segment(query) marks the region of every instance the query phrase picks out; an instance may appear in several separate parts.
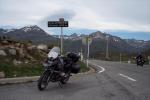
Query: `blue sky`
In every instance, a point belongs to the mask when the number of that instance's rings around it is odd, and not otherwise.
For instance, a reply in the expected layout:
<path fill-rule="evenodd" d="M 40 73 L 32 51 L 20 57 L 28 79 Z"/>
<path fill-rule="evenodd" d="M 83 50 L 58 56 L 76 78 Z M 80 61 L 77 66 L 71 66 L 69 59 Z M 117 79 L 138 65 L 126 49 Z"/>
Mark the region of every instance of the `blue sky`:
<path fill-rule="evenodd" d="M 52 20 L 57 20 L 62 17 L 69 21 L 69 28 L 66 28 L 64 33 L 67 34 L 71 34 L 75 32 L 88 34 L 96 30 L 109 32 L 109 33 L 114 35 L 117 36 L 125 38 L 134 38 L 139 39 L 150 40 L 150 10 L 149 12 L 150 6 L 150 0 L 87 0 L 35 0 L 0 0 L 0 27 L 4 26 L 21 27 L 28 25 L 37 25 L 44 29 L 44 30 L 50 34 L 58 34 L 59 32 L 59 28 L 52 29 L 47 27 L 47 21 Z"/>

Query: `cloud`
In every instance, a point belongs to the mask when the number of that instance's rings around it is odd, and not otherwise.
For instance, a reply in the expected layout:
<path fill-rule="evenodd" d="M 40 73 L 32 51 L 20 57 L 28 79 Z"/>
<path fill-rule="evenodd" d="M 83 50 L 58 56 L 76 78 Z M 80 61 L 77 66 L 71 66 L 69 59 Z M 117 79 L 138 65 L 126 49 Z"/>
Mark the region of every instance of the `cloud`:
<path fill-rule="evenodd" d="M 45 29 L 46 29 L 46 30 L 49 34 L 50 27 L 49 29 L 47 25 L 48 21 L 57 21 L 60 19 L 58 18 L 63 18 L 67 21 L 71 21 L 76 15 L 76 13 L 72 10 L 64 9 L 60 9 L 62 10 L 58 10 L 53 13 L 50 14 L 44 18 L 40 20 L 37 24 L 41 27 Z"/>
<path fill-rule="evenodd" d="M 58 20 L 59 18 L 63 18 L 67 20 L 69 20 L 74 19 L 72 18 L 76 15 L 74 11 L 73 10 L 65 9 L 60 9 L 62 10 L 55 11 L 55 13 L 50 14 L 48 17 L 49 20 Z"/>
<path fill-rule="evenodd" d="M 61 6 L 57 5 L 55 2 L 51 2 L 48 0 L 38 0 L 38 3 L 37 0 L 0 0 L 0 10 L 1 14 L 0 19 L 0 24 L 15 25 L 23 26 L 26 25 L 33 24 L 37 24 L 37 22 L 46 16 L 48 15 L 46 14 L 52 13 L 59 9 L 61 9 Z"/>
<path fill-rule="evenodd" d="M 57 20 L 61 17 L 63 17 L 67 20 L 69 20 L 69 26 L 71 27 L 80 28 L 84 28 L 104 30 L 107 29 L 137 31 L 143 31 L 150 32 L 150 19 L 149 21 L 150 15 L 150 11 L 149 13 L 150 5 L 150 0 L 87 0 L 55 0 L 4 0 L 0 0 L 0 10 L 1 14 L 0 19 L 0 24 L 5 25 L 20 25 L 35 24 L 39 24 L 47 30 L 48 30 L 47 26 L 47 21 L 50 20 Z"/>

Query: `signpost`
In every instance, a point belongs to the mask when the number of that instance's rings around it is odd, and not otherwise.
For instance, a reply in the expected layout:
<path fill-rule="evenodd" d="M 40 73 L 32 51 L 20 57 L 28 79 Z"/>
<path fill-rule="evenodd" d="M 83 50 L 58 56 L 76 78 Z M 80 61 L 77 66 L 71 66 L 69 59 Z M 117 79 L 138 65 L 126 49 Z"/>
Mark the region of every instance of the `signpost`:
<path fill-rule="evenodd" d="M 109 55 L 108 48 L 109 50 L 108 46 L 109 36 L 108 34 L 106 37 L 107 42 L 106 49 L 106 59 L 109 59 Z"/>
<path fill-rule="evenodd" d="M 82 38 L 82 43 L 85 45 L 87 45 L 87 57 L 86 62 L 88 68 L 88 66 L 89 54 L 89 49 L 90 45 L 92 42 L 92 38 L 88 36 Z"/>
<path fill-rule="evenodd" d="M 120 52 L 120 64 L 122 59 L 122 54 Z"/>
<path fill-rule="evenodd" d="M 148 56 L 149 63 L 150 65 L 150 56 Z"/>
<path fill-rule="evenodd" d="M 48 27 L 61 27 L 61 54 L 63 54 L 63 27 L 68 27 L 69 25 L 68 26 L 68 21 L 64 21 L 64 18 L 60 18 L 59 21 L 48 21 Z"/>
<path fill-rule="evenodd" d="M 63 22 L 59 21 L 48 21 L 48 27 L 68 27 L 68 21 L 63 21 L 65 22 L 61 21 Z"/>

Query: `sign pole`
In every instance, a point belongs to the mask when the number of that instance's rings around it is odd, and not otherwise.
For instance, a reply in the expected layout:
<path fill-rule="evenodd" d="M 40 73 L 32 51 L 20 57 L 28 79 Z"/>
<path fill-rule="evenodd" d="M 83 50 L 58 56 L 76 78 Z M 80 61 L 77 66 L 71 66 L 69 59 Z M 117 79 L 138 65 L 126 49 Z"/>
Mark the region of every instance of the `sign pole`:
<path fill-rule="evenodd" d="M 61 27 L 61 54 L 63 54 L 63 27 Z"/>
<path fill-rule="evenodd" d="M 88 66 L 89 54 L 89 37 L 87 37 L 88 50 L 87 55 L 87 67 L 90 67 Z"/>
<path fill-rule="evenodd" d="M 48 21 L 48 27 L 61 27 L 61 31 L 60 40 L 61 44 L 60 42 L 61 47 L 60 45 L 61 50 L 61 54 L 63 54 L 63 27 L 68 27 L 68 21 L 64 21 L 64 18 L 60 18 L 59 21 Z"/>
<path fill-rule="evenodd" d="M 107 41 L 106 48 L 106 59 L 109 59 L 109 55 L 108 48 L 109 50 L 108 46 L 108 42 L 109 38 L 108 40 L 109 36 L 106 36 L 106 43 Z"/>
<path fill-rule="evenodd" d="M 148 56 L 149 63 L 150 65 L 150 56 Z"/>
<path fill-rule="evenodd" d="M 120 52 L 120 64 L 122 60 L 122 54 Z"/>
<path fill-rule="evenodd" d="M 87 50 L 86 51 L 87 55 L 86 53 L 85 63 L 86 61 L 86 66 L 88 67 L 89 58 L 90 50 L 90 45 L 92 42 L 92 38 L 89 36 L 84 37 L 82 38 L 82 42 L 86 47 Z"/>

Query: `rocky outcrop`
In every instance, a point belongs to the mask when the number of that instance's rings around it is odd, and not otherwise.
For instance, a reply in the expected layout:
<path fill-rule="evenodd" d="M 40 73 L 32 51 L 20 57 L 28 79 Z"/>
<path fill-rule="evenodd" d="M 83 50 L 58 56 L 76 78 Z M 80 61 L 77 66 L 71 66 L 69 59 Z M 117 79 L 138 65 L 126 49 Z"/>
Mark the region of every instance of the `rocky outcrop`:
<path fill-rule="evenodd" d="M 37 46 L 37 49 L 43 50 L 47 50 L 48 49 L 47 45 L 41 44 Z"/>
<path fill-rule="evenodd" d="M 9 49 L 8 52 L 9 50 L 9 54 L 14 55 L 16 55 L 17 54 L 16 49 Z"/>
<path fill-rule="evenodd" d="M 48 46 L 43 44 L 37 45 L 33 45 L 32 43 L 28 42 L 21 42 L 10 40 L 6 40 L 2 41 L 1 39 L 0 44 L 0 57 L 1 55 L 0 61 L 5 62 L 13 63 L 14 65 L 18 65 L 24 63 L 31 63 L 35 62 L 35 64 L 38 60 L 38 62 L 43 60 L 44 56 L 45 58 L 47 54 L 46 55 L 48 48 Z M 2 56 L 7 56 L 5 57 Z"/>
<path fill-rule="evenodd" d="M 0 50 L 0 56 L 7 56 L 6 52 L 4 50 Z"/>

